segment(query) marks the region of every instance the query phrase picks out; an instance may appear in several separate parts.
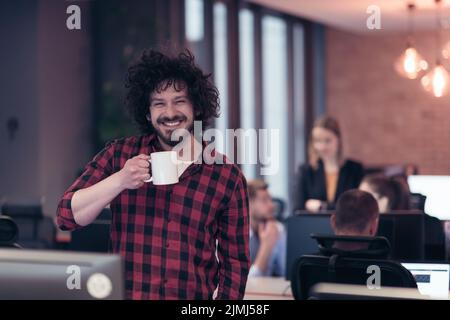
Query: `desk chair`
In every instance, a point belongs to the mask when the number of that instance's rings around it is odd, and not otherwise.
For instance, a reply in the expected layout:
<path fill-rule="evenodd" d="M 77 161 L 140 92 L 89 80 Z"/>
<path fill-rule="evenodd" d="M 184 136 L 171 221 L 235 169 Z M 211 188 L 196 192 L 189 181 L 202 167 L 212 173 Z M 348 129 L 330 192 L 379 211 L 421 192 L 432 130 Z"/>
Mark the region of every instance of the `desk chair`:
<path fill-rule="evenodd" d="M 0 215 L 0 247 L 3 247 L 20 248 L 20 247 L 16 242 L 19 232 L 18 228 L 15 222 L 9 217 Z"/>
<path fill-rule="evenodd" d="M 292 269 L 291 284 L 294 298 L 298 300 L 308 299 L 312 296 L 310 291 L 313 286 L 319 283 L 335 283 L 346 284 L 367 285 L 367 281 L 372 273 L 368 271 L 368 266 L 375 265 L 380 268 L 380 283 L 381 287 L 388 286 L 392 287 L 417 288 L 416 282 L 412 274 L 399 263 L 379 258 L 385 256 L 389 251 L 389 242 L 384 237 L 354 237 L 319 235 L 313 235 L 319 245 L 320 254 L 316 255 L 306 255 L 302 256 L 296 260 Z M 366 243 L 368 248 L 354 251 L 346 251 L 334 248 L 333 245 L 336 241 L 350 243 Z"/>
<path fill-rule="evenodd" d="M 56 227 L 52 218 L 45 216 L 42 211 L 42 207 L 39 205 L 13 205 L 7 204 L 2 206 L 1 213 L 12 218 L 20 231 L 17 239 L 17 243 L 26 248 L 33 249 L 52 249 L 54 244 L 56 235 Z"/>

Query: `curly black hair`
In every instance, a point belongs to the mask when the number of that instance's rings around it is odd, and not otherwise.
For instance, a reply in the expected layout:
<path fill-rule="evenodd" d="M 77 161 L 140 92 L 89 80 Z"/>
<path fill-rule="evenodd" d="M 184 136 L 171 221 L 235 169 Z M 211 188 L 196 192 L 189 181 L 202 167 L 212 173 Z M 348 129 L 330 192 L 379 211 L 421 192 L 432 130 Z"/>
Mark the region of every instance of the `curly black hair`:
<path fill-rule="evenodd" d="M 174 86 L 176 90 L 182 90 L 186 85 L 189 97 L 194 109 L 194 120 L 202 121 L 203 127 L 208 127 L 211 123 L 212 118 L 219 116 L 219 93 L 217 89 L 211 81 L 211 74 L 204 74 L 202 70 L 195 64 L 194 57 L 188 49 L 176 55 L 165 54 L 161 52 L 153 50 L 148 50 L 144 51 L 139 61 L 135 64 L 129 67 L 125 86 L 127 88 L 126 101 L 126 106 L 128 111 L 138 125 L 141 132 L 145 134 L 150 134 L 154 132 L 154 128 L 146 117 L 149 112 L 150 96 L 152 92 L 160 92 L 165 90 L 170 86 Z"/>

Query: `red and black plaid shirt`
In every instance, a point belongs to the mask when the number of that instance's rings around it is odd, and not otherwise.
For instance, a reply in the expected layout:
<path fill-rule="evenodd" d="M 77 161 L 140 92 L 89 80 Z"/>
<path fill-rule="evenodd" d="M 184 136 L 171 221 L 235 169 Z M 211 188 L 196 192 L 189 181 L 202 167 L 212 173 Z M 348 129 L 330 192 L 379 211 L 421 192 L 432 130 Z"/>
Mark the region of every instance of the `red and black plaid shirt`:
<path fill-rule="evenodd" d="M 136 190 L 124 190 L 109 204 L 112 212 L 111 237 L 111 251 L 122 255 L 125 261 L 126 292 L 129 299 L 211 299 L 214 291 L 218 286 L 217 299 L 239 299 L 243 298 L 249 267 L 249 249 L 248 200 L 246 180 L 239 168 L 233 164 L 197 164 L 193 163 L 181 176 L 179 183 L 172 185 L 155 185 L 148 183 Z M 57 208 L 57 219 L 59 227 L 63 230 L 72 230 L 80 227 L 74 220 L 71 208 L 71 200 L 75 191 L 91 186 L 121 169 L 127 160 L 137 155 L 162 151 L 155 134 L 118 140 L 108 145 L 87 164 L 84 172 L 65 193 Z"/>

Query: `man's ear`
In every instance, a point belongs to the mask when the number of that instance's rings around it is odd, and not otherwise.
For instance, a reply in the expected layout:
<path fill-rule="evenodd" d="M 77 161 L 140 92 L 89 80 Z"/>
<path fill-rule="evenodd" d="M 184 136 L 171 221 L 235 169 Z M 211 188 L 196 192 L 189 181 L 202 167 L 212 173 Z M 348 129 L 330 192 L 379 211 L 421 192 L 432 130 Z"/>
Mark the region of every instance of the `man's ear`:
<path fill-rule="evenodd" d="M 390 210 L 389 205 L 389 201 L 388 197 L 384 196 L 378 199 L 379 209 L 380 213 L 385 213 L 389 211 Z"/>
<path fill-rule="evenodd" d="M 378 216 L 377 218 L 372 221 L 370 229 L 370 235 L 372 236 L 376 236 L 378 230 L 379 218 Z"/>
<path fill-rule="evenodd" d="M 336 218 L 335 214 L 332 214 L 330 220 L 330 222 L 333 232 L 336 233 Z"/>

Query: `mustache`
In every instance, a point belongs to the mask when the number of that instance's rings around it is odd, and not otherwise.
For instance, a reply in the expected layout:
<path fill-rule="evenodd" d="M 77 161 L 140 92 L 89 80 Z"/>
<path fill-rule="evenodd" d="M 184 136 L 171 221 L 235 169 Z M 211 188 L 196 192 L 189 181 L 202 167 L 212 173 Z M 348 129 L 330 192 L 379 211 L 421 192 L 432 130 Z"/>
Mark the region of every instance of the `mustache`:
<path fill-rule="evenodd" d="M 185 120 L 187 119 L 186 116 L 178 115 L 171 118 L 164 116 L 158 118 L 157 121 L 158 124 L 161 124 L 165 122 L 186 121 Z"/>

